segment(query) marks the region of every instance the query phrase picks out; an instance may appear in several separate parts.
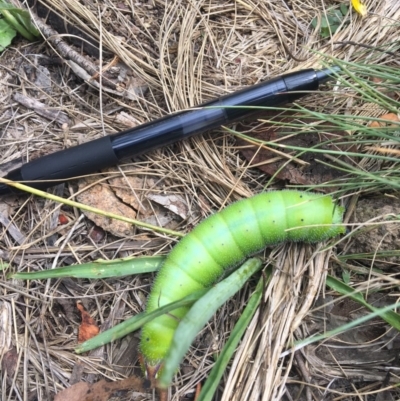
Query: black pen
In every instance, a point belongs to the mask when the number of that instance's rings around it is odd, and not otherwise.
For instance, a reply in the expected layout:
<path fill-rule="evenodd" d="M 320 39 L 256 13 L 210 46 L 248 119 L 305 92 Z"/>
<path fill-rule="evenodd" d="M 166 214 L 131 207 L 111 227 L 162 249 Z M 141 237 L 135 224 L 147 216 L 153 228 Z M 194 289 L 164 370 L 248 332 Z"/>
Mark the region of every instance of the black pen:
<path fill-rule="evenodd" d="M 327 81 L 339 68 L 334 67 L 321 70 L 308 69 L 284 75 L 241 90 L 209 102 L 195 108 L 182 111 L 116 134 L 104 137 L 33 160 L 8 173 L 5 178 L 19 182 L 25 182 L 36 189 L 45 189 L 72 178 L 96 172 L 101 169 L 115 165 L 123 158 L 135 156 L 189 137 L 196 134 L 245 118 L 256 112 L 255 107 L 273 107 L 294 101 L 311 91 L 318 89 L 320 83 Z M 12 192 L 12 188 L 5 184 L 0 184 L 0 195 Z"/>

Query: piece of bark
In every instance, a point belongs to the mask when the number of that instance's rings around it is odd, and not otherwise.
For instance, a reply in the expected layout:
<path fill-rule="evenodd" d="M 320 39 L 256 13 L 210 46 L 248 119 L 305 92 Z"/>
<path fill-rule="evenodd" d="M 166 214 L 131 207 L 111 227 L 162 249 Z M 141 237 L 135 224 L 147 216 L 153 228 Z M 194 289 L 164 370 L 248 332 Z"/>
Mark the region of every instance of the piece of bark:
<path fill-rule="evenodd" d="M 17 92 L 13 94 L 13 99 L 24 106 L 35 111 L 39 115 L 49 120 L 57 122 L 58 124 L 62 126 L 65 124 L 69 126 L 70 124 L 70 120 L 66 113 L 56 108 L 51 108 L 39 101 L 30 97 L 29 97 Z"/>
<path fill-rule="evenodd" d="M 31 9 L 31 16 L 36 25 L 45 39 L 55 47 L 61 56 L 74 72 L 79 77 L 100 90 L 101 89 L 118 96 L 126 97 L 131 100 L 135 100 L 147 90 L 147 86 L 145 82 L 136 77 L 132 77 L 130 69 L 116 57 L 109 64 L 100 68 L 96 65 L 88 58 L 82 55 L 65 42 L 60 33 L 48 25 Z M 112 68 L 116 68 L 115 75 Z"/>
<path fill-rule="evenodd" d="M 35 23 L 41 33 L 45 39 L 55 46 L 60 53 L 61 56 L 65 59 L 74 61 L 88 72 L 89 74 L 94 75 L 99 72 L 97 66 L 88 59 L 80 54 L 70 46 L 62 39 L 60 34 L 54 29 L 45 23 L 35 12 L 31 10 L 31 17 Z"/>

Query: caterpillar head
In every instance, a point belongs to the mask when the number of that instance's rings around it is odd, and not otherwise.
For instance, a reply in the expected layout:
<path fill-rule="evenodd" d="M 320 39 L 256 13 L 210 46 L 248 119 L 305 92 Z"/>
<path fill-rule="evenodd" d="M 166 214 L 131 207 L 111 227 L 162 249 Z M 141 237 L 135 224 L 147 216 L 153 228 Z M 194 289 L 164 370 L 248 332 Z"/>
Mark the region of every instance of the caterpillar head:
<path fill-rule="evenodd" d="M 139 357 L 140 364 L 145 376 L 148 380 L 152 381 L 157 379 L 162 369 L 163 363 L 162 361 L 156 362 L 151 362 L 147 360 L 146 359 L 141 353 Z"/>

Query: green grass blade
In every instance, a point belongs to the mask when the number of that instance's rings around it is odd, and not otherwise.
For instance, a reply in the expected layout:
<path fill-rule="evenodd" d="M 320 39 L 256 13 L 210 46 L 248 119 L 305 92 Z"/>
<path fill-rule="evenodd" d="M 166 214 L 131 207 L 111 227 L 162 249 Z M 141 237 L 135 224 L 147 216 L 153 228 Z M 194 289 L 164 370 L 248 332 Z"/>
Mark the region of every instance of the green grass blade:
<path fill-rule="evenodd" d="M 63 204 L 83 210 L 99 214 L 103 216 L 130 223 L 139 227 L 146 228 L 156 232 L 159 232 L 179 237 L 183 237 L 185 234 L 171 230 L 166 228 L 160 227 L 123 216 L 112 213 L 96 208 L 77 202 L 57 196 L 53 194 L 34 188 L 28 186 L 20 183 L 9 180 L 5 178 L 0 178 L 0 183 L 4 183 L 25 192 L 27 192 L 43 198 L 47 199 Z"/>
<path fill-rule="evenodd" d="M 76 347 L 75 352 L 80 353 L 86 352 L 121 338 L 138 329 L 148 322 L 161 315 L 169 312 L 180 307 L 190 305 L 206 294 L 208 290 L 200 290 L 185 297 L 178 301 L 165 305 L 150 313 L 141 313 L 110 329 L 103 332 L 89 340 L 82 343 Z"/>
<path fill-rule="evenodd" d="M 211 401 L 222 377 L 235 351 L 237 346 L 246 330 L 258 307 L 261 300 L 264 288 L 266 284 L 270 280 L 272 270 L 270 268 L 267 272 L 267 280 L 263 277 L 260 279 L 254 293 L 249 300 L 244 310 L 229 337 L 229 338 L 210 373 L 196 401 Z"/>
<path fill-rule="evenodd" d="M 80 265 L 67 266 L 55 269 L 41 271 L 37 272 L 17 273 L 10 274 L 6 277 L 10 278 L 26 280 L 70 277 L 77 278 L 91 278 L 96 279 L 127 276 L 132 275 L 157 271 L 160 267 L 165 258 L 164 256 L 151 256 L 149 257 L 142 257 L 119 259 L 111 261 L 100 260 Z"/>
<path fill-rule="evenodd" d="M 360 303 L 365 306 L 366 306 L 366 302 L 362 293 L 356 291 L 341 281 L 331 276 L 328 276 L 326 280 L 326 285 L 333 290 L 341 294 L 341 295 L 345 295 L 349 297 L 355 301 Z"/>
<path fill-rule="evenodd" d="M 10 267 L 10 263 L 5 262 L 0 259 L 0 272 L 5 270 Z"/>
<path fill-rule="evenodd" d="M 248 260 L 237 270 L 225 279 L 217 284 L 208 291 L 206 295 L 196 302 L 179 324 L 173 338 L 172 344 L 164 362 L 163 369 L 158 383 L 162 387 L 168 387 L 184 356 L 195 338 L 199 332 L 214 314 L 218 308 L 238 291 L 239 291 L 249 278 L 262 267 L 262 262 L 258 259 L 253 258 Z"/>
<path fill-rule="evenodd" d="M 373 312 L 378 312 L 383 310 L 378 308 L 377 308 L 368 303 L 360 292 L 355 292 L 355 290 L 345 284 L 341 281 L 331 276 L 327 276 L 326 285 L 335 291 L 336 291 L 342 295 L 350 297 L 353 300 L 361 304 Z M 388 310 L 385 312 L 380 312 L 379 316 L 394 328 L 400 331 L 400 315 L 392 310 Z"/>
<path fill-rule="evenodd" d="M 322 334 L 312 336 L 299 341 L 296 341 L 293 348 L 289 350 L 282 353 L 281 357 L 285 356 L 290 353 L 294 352 L 311 344 L 330 338 L 347 331 L 353 329 L 358 326 L 362 324 L 379 316 L 382 317 L 388 312 L 400 307 L 400 302 L 387 306 L 383 308 L 375 309 L 375 311 L 368 314 L 334 329 L 326 332 Z"/>

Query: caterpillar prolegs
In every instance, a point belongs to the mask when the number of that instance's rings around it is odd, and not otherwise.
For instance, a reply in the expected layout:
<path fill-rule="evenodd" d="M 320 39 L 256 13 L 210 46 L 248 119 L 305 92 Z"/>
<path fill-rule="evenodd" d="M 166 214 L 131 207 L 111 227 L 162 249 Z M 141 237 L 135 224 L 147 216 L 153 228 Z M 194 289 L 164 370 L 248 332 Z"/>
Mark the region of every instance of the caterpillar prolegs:
<path fill-rule="evenodd" d="M 212 286 L 223 274 L 228 269 L 240 264 L 245 259 L 268 246 L 287 241 L 319 242 L 345 232 L 345 228 L 342 224 L 344 208 L 335 204 L 331 196 L 292 190 L 265 192 L 237 202 L 201 222 L 174 247 L 165 261 L 156 278 L 148 300 L 146 311 L 150 312 L 162 306 L 185 297 L 195 291 Z M 182 307 L 152 320 L 142 328 L 140 348 L 148 374 L 155 375 L 160 367 L 172 341 L 173 336 L 181 318 L 187 313 L 189 307 Z"/>

